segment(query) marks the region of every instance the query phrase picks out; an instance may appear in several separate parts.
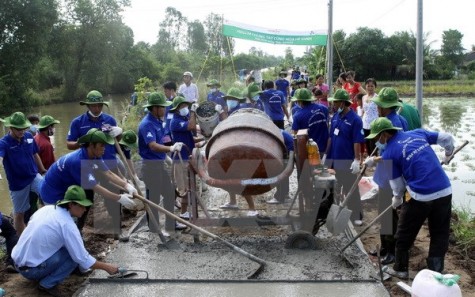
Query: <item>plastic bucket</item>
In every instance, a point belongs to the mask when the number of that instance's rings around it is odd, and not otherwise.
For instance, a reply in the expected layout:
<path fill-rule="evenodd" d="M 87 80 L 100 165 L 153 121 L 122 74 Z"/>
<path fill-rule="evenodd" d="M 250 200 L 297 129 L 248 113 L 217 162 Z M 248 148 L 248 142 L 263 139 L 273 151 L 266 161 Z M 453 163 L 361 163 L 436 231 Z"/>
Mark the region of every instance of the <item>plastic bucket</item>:
<path fill-rule="evenodd" d="M 201 133 L 204 137 L 209 137 L 212 135 L 213 131 L 219 122 L 219 115 L 214 109 L 214 103 L 207 101 L 199 105 L 197 109 L 196 114 L 198 123 L 200 127 Z"/>

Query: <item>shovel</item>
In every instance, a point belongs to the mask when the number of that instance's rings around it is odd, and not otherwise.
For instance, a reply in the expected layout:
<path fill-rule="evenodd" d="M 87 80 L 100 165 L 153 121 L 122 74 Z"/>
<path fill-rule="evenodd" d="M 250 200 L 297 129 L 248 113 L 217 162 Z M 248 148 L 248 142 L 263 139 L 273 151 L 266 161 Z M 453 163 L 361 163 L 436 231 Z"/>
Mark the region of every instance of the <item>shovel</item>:
<path fill-rule="evenodd" d="M 346 207 L 349 199 L 358 186 L 358 184 L 367 169 L 367 165 L 365 164 L 359 173 L 355 181 L 350 189 L 346 195 L 341 205 L 332 204 L 329 211 L 326 222 L 326 229 L 334 235 L 338 235 L 344 231 L 348 225 L 352 211 L 347 208 Z M 377 150 L 377 148 L 375 148 L 370 156 L 373 156 Z"/>

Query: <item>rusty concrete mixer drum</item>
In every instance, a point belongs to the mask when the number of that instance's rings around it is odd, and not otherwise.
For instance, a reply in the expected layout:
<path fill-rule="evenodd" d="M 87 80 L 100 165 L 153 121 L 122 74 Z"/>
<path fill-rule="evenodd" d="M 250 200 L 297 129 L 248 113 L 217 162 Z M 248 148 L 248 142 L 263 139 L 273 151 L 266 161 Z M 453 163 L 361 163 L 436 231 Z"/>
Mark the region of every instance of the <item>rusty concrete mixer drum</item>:
<path fill-rule="evenodd" d="M 207 169 L 201 168 L 198 173 L 207 184 L 224 189 L 232 193 L 243 195 L 258 195 L 269 191 L 281 180 L 291 174 L 293 167 L 293 163 L 286 167 L 284 160 L 287 156 L 287 152 L 281 131 L 266 114 L 259 110 L 250 108 L 244 108 L 235 112 L 226 119 L 218 124 L 208 142 L 206 149 Z"/>

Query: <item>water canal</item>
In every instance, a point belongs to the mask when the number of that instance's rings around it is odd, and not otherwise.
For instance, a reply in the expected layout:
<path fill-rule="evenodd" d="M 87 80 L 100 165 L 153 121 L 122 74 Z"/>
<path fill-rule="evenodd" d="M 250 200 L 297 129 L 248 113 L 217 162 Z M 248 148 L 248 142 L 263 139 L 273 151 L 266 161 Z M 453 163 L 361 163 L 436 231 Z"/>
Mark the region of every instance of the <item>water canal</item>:
<path fill-rule="evenodd" d="M 468 207 L 475 213 L 475 98 L 426 98 L 423 105 L 424 127 L 430 130 L 445 131 L 453 134 L 456 140 L 456 147 L 466 140 L 471 141 L 455 158 L 449 166 L 444 167 L 452 182 L 453 192 L 453 199 L 455 207 Z M 64 103 L 39 107 L 37 111 L 38 115 L 51 115 L 62 122 L 56 127 L 56 131 L 52 140 L 57 158 L 69 152 L 66 146 L 66 138 L 71 120 L 85 111 L 87 107 L 81 106 L 77 103 Z M 117 119 L 121 119 L 128 102 L 128 95 L 112 95 L 106 99 L 111 103 L 109 109 L 104 108 L 104 112 L 112 114 Z M 7 214 L 11 212 L 12 206 L 10 199 L 3 166 L 0 173 L 4 179 L 0 181 L 0 211 Z M 443 151 L 440 147 L 434 146 L 435 151 L 442 160 Z M 3 126 L 0 130 L 1 137 L 7 131 Z M 415 104 L 409 100 L 404 101 Z"/>

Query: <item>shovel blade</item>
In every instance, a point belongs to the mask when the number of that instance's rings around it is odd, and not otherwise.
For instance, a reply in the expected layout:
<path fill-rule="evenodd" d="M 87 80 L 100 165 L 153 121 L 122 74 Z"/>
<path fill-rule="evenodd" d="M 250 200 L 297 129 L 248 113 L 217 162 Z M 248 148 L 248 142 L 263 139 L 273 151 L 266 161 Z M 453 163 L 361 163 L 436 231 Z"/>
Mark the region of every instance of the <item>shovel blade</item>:
<path fill-rule="evenodd" d="M 346 208 L 342 208 L 334 203 L 330 208 L 327 218 L 326 223 L 326 229 L 334 235 L 340 235 L 345 230 L 348 225 L 352 211 Z"/>

